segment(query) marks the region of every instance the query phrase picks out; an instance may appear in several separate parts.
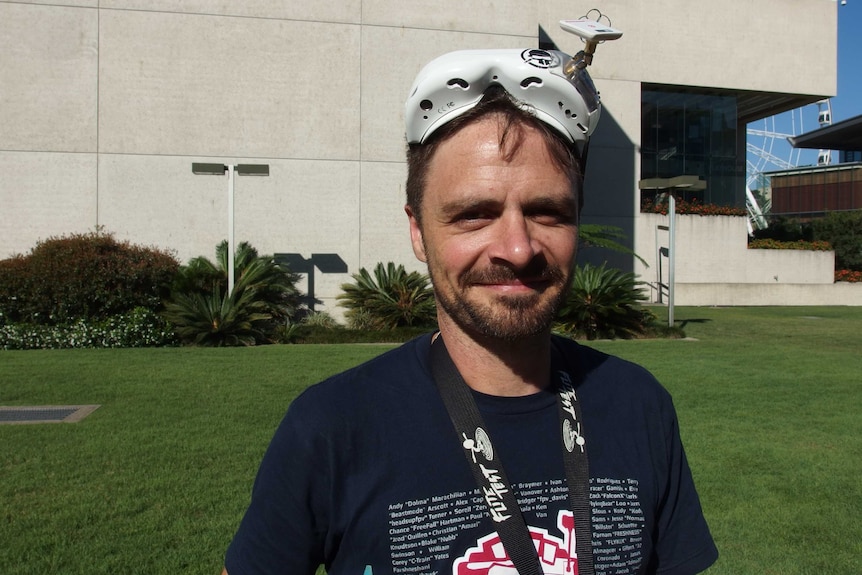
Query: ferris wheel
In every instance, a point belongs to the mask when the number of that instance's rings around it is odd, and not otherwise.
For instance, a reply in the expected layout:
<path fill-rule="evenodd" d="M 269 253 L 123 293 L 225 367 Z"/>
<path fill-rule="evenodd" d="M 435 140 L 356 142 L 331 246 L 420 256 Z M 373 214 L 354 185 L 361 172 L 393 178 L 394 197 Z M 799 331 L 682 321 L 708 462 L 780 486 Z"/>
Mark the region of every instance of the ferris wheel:
<path fill-rule="evenodd" d="M 747 126 L 746 183 L 746 202 L 749 215 L 749 230 L 766 228 L 766 222 L 763 214 L 769 211 L 769 183 L 765 173 L 808 165 L 828 165 L 832 163 L 832 154 L 830 150 L 819 150 L 815 156 L 813 150 L 793 148 L 788 139 L 814 129 L 829 126 L 832 122 L 832 112 L 829 98 L 815 103 L 773 116 Z M 761 191 L 760 200 L 755 197 L 755 191 Z"/>

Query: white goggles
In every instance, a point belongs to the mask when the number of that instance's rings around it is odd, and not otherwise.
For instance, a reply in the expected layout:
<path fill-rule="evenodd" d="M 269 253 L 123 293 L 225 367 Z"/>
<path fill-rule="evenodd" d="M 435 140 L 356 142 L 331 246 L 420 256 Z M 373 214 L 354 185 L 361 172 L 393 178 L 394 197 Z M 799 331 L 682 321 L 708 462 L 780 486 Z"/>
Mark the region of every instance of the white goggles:
<path fill-rule="evenodd" d="M 476 106 L 490 86 L 499 85 L 515 99 L 581 150 L 585 147 L 598 122 L 601 107 L 598 93 L 585 67 L 564 53 L 556 50 L 530 49 L 504 49 L 500 50 L 465 50 L 448 53 L 433 60 L 422 69 L 414 82 L 406 103 L 406 134 L 408 143 L 423 143 L 440 127 Z"/>

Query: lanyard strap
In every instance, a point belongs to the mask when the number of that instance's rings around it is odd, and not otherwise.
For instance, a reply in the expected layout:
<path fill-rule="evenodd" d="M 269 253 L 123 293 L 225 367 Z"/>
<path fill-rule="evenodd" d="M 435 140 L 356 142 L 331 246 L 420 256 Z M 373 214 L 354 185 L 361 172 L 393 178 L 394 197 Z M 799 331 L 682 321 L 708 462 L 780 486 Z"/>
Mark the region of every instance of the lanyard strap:
<path fill-rule="evenodd" d="M 441 337 L 436 337 L 431 347 L 431 368 L 434 379 L 456 432 L 461 440 L 466 458 L 492 518 L 497 525 L 497 532 L 519 575 L 542 575 L 543 571 L 532 539 L 498 455 L 494 449 L 471 391 L 454 365 Z M 577 575 L 593 575 L 589 491 L 589 474 L 580 407 L 571 379 L 566 371 L 559 371 L 557 387 L 558 395 L 558 409 L 561 425 L 564 465 L 568 487 L 570 505 L 573 511 L 578 565 Z"/>

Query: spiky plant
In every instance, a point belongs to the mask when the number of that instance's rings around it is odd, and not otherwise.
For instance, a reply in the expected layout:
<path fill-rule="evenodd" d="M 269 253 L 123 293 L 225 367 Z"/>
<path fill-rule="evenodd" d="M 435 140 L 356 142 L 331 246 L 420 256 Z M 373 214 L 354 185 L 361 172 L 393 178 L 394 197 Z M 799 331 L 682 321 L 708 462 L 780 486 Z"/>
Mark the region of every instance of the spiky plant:
<path fill-rule="evenodd" d="M 555 329 L 572 337 L 580 337 L 591 339 L 631 338 L 643 333 L 652 316 L 650 312 L 641 308 L 639 304 L 648 298 L 638 287 L 644 282 L 638 281 L 634 273 L 628 273 L 615 269 L 607 269 L 604 264 L 598 267 L 587 264 L 576 269 L 572 285 L 557 318 Z"/>
<path fill-rule="evenodd" d="M 581 224 L 578 228 L 579 241 L 582 248 L 592 247 L 606 249 L 616 252 L 631 255 L 635 257 L 646 266 L 649 267 L 647 262 L 633 251 L 620 242 L 626 238 L 626 234 L 621 228 L 614 226 L 595 224 Z"/>
<path fill-rule="evenodd" d="M 416 326 L 433 325 L 436 318 L 436 311 L 433 292 L 427 276 L 417 272 L 407 272 L 403 265 L 396 266 L 392 261 L 385 265 L 381 262 L 375 267 L 373 275 L 363 268 L 357 273 L 352 275 L 354 282 L 342 284 L 342 294 L 337 297 L 341 305 L 348 309 L 345 315 L 349 323 L 354 324 L 360 321 L 377 329 L 391 329 L 401 326 Z"/>
<path fill-rule="evenodd" d="M 270 257 L 262 256 L 246 242 L 240 243 L 235 254 L 235 283 L 233 293 L 227 296 L 227 242 L 223 242 L 216 247 L 216 264 L 204 257 L 195 258 L 182 268 L 176 279 L 171 299 L 166 305 L 164 317 L 174 325 L 178 334 L 184 342 L 196 345 L 250 345 L 272 341 L 277 329 L 288 321 L 296 311 L 299 295 L 294 285 L 298 276 L 283 268 Z"/>
<path fill-rule="evenodd" d="M 253 345 L 266 339 L 266 329 L 273 317 L 264 311 L 261 302 L 255 300 L 252 292 L 234 292 L 234 297 L 225 297 L 219 289 L 208 293 L 195 292 L 175 294 L 174 298 L 166 306 L 163 316 L 174 325 L 176 334 L 186 344 L 217 347 L 228 346 Z"/>

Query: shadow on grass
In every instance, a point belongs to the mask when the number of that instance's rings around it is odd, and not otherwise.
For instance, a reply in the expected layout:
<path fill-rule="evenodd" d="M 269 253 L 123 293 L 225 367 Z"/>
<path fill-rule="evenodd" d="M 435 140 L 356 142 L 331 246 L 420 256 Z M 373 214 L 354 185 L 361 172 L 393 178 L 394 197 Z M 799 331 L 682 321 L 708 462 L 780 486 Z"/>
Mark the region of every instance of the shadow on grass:
<path fill-rule="evenodd" d="M 678 323 L 680 328 L 681 329 L 685 329 L 688 324 L 691 323 L 700 324 L 704 324 L 713 321 L 712 319 L 704 318 L 700 319 L 696 318 L 694 319 L 677 320 L 673 323 Z"/>

